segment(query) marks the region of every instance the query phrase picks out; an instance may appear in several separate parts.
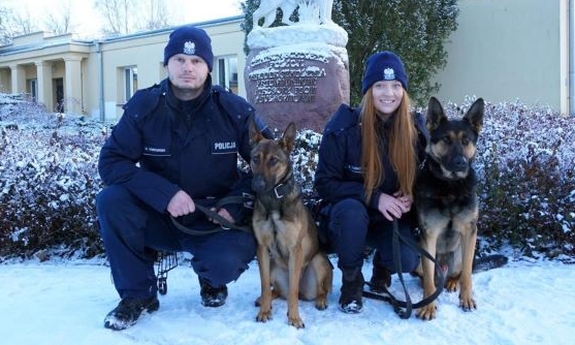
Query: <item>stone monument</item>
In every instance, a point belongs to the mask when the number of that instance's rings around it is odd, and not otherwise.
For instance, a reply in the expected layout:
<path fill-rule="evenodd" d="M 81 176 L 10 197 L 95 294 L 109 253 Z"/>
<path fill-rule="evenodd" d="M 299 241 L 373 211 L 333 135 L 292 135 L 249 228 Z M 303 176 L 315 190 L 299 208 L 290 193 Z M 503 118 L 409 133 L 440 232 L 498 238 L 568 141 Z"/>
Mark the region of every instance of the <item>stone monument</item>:
<path fill-rule="evenodd" d="M 297 129 L 311 129 L 317 132 L 321 132 L 328 118 L 332 115 L 342 102 L 349 103 L 349 72 L 346 46 L 348 38 L 347 33 L 330 19 L 333 0 L 261 0 L 260 7 L 253 13 L 254 25 L 247 38 L 247 44 L 250 50 L 246 63 L 245 76 L 247 98 L 259 114 L 272 129 L 276 128 L 282 132 L 291 121 L 295 122 Z M 277 8 L 281 8 L 283 15 L 282 21 L 286 26 L 268 28 L 275 19 Z M 288 19 L 297 7 L 299 18 L 299 22 L 293 22 Z M 263 18 L 262 27 L 257 24 Z"/>

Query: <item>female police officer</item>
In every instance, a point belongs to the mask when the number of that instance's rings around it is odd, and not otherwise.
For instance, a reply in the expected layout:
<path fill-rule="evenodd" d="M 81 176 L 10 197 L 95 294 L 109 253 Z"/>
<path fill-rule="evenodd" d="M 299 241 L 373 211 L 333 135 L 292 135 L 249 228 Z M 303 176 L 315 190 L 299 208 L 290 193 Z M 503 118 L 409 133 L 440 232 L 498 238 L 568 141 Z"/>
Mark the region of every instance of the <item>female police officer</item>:
<path fill-rule="evenodd" d="M 348 313 L 358 313 L 362 311 L 362 296 L 364 281 L 361 269 L 366 245 L 376 248 L 374 256 L 374 268 L 371 283 L 372 289 L 381 290 L 390 285 L 394 264 L 392 256 L 392 226 L 394 218 L 398 219 L 399 229 L 406 236 L 411 236 L 415 223 L 415 215 L 411 208 L 413 188 L 418 162 L 424 155 L 426 129 L 422 114 L 411 114 L 409 97 L 407 93 L 407 77 L 402 61 L 394 53 L 386 51 L 372 55 L 368 60 L 362 83 L 363 100 L 360 107 L 356 108 L 343 104 L 326 125 L 319 151 L 319 159 L 314 183 L 318 193 L 329 205 L 321 211 L 327 216 L 326 229 L 331 248 L 338 254 L 338 266 L 342 272 L 342 283 L 339 306 L 342 311 Z M 407 272 L 415 269 L 419 261 L 417 253 L 403 244 L 400 250 L 402 268 Z"/>

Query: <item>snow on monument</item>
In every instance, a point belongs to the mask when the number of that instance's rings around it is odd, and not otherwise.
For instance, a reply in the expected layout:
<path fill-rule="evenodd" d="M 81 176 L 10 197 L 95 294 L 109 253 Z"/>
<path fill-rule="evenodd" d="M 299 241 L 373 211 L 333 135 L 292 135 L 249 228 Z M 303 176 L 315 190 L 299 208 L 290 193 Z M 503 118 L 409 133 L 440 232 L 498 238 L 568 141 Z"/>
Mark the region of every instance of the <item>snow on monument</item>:
<path fill-rule="evenodd" d="M 344 29 L 334 23 L 331 18 L 332 0 L 261 0 L 260 6 L 254 13 L 254 26 L 247 38 L 247 43 L 250 50 L 246 63 L 245 74 L 247 98 L 270 127 L 283 130 L 292 120 L 298 129 L 311 129 L 321 133 L 327 120 L 342 102 L 349 103 L 349 78 L 348 57 L 346 47 L 348 36 Z M 286 26 L 268 28 L 275 19 L 277 8 L 281 8 L 283 15 L 282 21 Z M 297 9 L 299 17 L 298 23 L 290 21 L 289 16 Z M 263 17 L 262 27 L 258 24 Z"/>

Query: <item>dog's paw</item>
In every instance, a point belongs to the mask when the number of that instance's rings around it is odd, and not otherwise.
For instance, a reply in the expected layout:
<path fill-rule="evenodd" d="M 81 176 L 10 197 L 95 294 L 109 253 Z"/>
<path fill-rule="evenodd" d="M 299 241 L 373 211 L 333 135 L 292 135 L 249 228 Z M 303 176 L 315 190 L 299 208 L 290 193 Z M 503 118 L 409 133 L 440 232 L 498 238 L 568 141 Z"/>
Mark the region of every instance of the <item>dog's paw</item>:
<path fill-rule="evenodd" d="M 324 310 L 328 308 L 327 298 L 317 298 L 316 301 L 315 305 L 316 309 L 320 310 Z"/>
<path fill-rule="evenodd" d="M 458 287 L 459 281 L 459 277 L 451 277 L 449 278 L 448 278 L 445 284 L 445 290 L 449 292 L 456 292 Z"/>
<path fill-rule="evenodd" d="M 292 318 L 293 317 L 288 317 L 288 322 L 290 326 L 293 326 L 297 328 L 298 329 L 305 328 L 305 325 L 303 321 L 300 317 L 296 317 Z"/>
<path fill-rule="evenodd" d="M 431 303 L 419 309 L 417 313 L 417 317 L 423 320 L 431 320 L 435 318 L 436 316 L 436 312 L 437 308 L 434 302 L 431 302 Z"/>
<path fill-rule="evenodd" d="M 272 314 L 271 309 L 269 310 L 260 310 L 256 318 L 256 321 L 259 322 L 266 322 L 272 320 Z"/>
<path fill-rule="evenodd" d="M 472 311 L 473 309 L 477 309 L 477 307 L 476 303 L 474 299 L 470 297 L 468 298 L 461 298 L 460 296 L 460 307 L 465 311 Z"/>

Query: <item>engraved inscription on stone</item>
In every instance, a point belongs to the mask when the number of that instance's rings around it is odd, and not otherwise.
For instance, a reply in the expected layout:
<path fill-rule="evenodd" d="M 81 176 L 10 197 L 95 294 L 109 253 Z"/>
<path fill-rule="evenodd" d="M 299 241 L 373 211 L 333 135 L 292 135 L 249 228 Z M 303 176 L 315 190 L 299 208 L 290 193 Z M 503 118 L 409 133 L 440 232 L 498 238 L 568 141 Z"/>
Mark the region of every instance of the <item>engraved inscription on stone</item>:
<path fill-rule="evenodd" d="M 281 54 L 273 54 L 269 55 L 263 54 L 251 62 L 251 66 L 255 66 L 249 76 L 249 80 L 256 85 L 254 99 L 255 103 L 282 103 L 286 102 L 301 103 L 313 102 L 317 91 L 318 79 L 326 77 L 326 71 L 324 65 L 328 63 L 328 57 L 321 54 L 308 53 L 304 54 L 300 53 L 292 53 L 287 55 Z"/>

